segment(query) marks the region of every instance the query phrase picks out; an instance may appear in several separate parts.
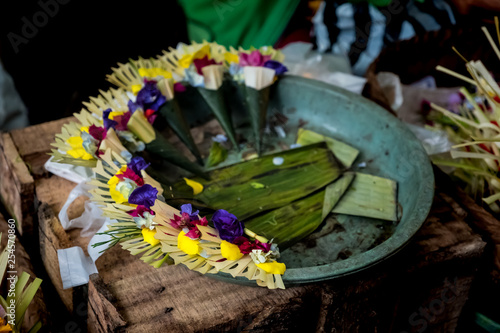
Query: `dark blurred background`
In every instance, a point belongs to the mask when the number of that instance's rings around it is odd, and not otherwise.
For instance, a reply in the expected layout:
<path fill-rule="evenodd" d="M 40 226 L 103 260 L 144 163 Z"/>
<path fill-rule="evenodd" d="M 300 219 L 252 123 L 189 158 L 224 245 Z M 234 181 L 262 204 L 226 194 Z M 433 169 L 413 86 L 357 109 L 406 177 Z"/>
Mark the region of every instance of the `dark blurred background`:
<path fill-rule="evenodd" d="M 180 41 L 187 41 L 186 21 L 182 10 L 175 1 L 160 1 L 144 0 L 139 2 L 107 1 L 46 1 L 25 1 L 4 1 L 0 7 L 0 57 L 7 72 L 13 77 L 16 87 L 28 110 L 30 124 L 34 124 L 68 116 L 81 109 L 81 102 L 87 100 L 89 96 L 96 96 L 99 89 L 105 89 L 109 86 L 104 77 L 117 62 L 126 62 L 128 58 L 147 57 L 153 56 L 170 46 L 175 46 Z M 26 24 L 22 17 L 27 17 L 29 22 L 39 22 L 40 27 L 35 30 L 25 30 L 34 36 L 20 41 L 13 33 L 24 39 L 22 29 Z M 52 15 L 44 22 L 43 15 L 35 16 L 44 9 L 39 3 L 50 4 Z"/>

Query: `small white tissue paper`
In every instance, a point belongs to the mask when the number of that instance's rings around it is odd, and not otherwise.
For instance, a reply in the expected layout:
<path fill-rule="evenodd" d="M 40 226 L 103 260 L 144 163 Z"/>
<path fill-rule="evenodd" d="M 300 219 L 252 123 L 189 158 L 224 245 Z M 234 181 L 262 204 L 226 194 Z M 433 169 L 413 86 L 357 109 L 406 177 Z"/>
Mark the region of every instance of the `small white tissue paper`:
<path fill-rule="evenodd" d="M 83 196 L 90 197 L 89 190 L 93 187 L 85 183 L 80 183 L 71 191 L 65 203 L 59 213 L 58 217 L 62 226 L 66 230 L 77 228 L 82 228 L 81 233 L 81 237 L 92 237 L 98 229 L 101 228 L 104 223 L 105 219 L 102 215 L 102 212 L 97 205 L 89 200 L 85 201 L 85 210 L 80 217 L 69 220 L 67 213 L 69 207 L 78 197 Z"/>
<path fill-rule="evenodd" d="M 44 165 L 46 170 L 60 177 L 76 183 L 80 183 L 89 180 L 93 177 L 93 172 L 91 168 L 80 166 L 74 166 L 72 165 L 53 162 L 53 155 Z"/>
<path fill-rule="evenodd" d="M 73 247 L 71 248 L 57 250 L 58 255 L 60 271 L 64 289 L 87 284 L 89 280 L 89 276 L 92 274 L 97 273 L 97 269 L 93 261 L 90 257 L 86 257 L 81 247 Z"/>

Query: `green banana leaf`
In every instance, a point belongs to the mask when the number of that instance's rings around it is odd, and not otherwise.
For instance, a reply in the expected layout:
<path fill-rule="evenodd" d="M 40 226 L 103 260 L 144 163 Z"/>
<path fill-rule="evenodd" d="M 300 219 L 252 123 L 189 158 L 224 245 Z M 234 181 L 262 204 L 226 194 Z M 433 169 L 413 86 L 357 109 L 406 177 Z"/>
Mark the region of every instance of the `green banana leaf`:
<path fill-rule="evenodd" d="M 354 162 L 359 154 L 359 150 L 343 142 L 334 139 L 306 129 L 299 128 L 296 143 L 304 146 L 310 144 L 325 141 L 330 149 L 334 152 L 334 154 L 343 165 L 347 168 L 351 167 Z"/>
<path fill-rule="evenodd" d="M 331 212 L 335 213 L 360 216 L 385 220 L 392 221 L 397 221 L 397 183 L 392 180 L 362 173 L 357 173 L 349 188 Z"/>
<path fill-rule="evenodd" d="M 260 235 L 273 240 L 273 243 L 279 244 L 280 252 L 296 243 L 316 230 L 342 196 L 347 189 L 354 177 L 353 173 L 349 173 L 327 186 L 324 190 L 257 217 L 245 222 L 245 227 Z"/>
<path fill-rule="evenodd" d="M 201 202 L 214 209 L 224 209 L 237 216 L 240 220 L 245 220 L 253 216 L 285 205 L 296 200 L 307 196 L 331 183 L 343 173 L 341 167 L 324 142 L 316 144 L 281 152 L 243 162 L 209 172 L 210 180 L 195 178 L 193 180 L 203 185 L 204 191 L 192 198 Z M 186 192 L 190 190 L 183 181 L 174 186 L 180 192 Z M 277 166 L 277 161 L 281 162 L 281 158 L 283 163 Z M 319 214 L 321 215 L 322 210 L 320 205 Z"/>

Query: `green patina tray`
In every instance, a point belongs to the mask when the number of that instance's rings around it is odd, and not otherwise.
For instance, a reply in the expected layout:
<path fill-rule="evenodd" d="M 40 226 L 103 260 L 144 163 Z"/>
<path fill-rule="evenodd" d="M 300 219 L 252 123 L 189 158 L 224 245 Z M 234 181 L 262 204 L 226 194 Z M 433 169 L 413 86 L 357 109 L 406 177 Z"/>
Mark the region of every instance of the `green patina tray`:
<path fill-rule="evenodd" d="M 307 238 L 282 252 L 281 261 L 288 265 L 282 281 L 288 286 L 332 279 L 354 273 L 367 268 L 387 258 L 402 248 L 420 228 L 428 215 L 433 200 L 434 186 L 434 176 L 430 161 L 419 141 L 398 119 L 376 104 L 360 96 L 321 82 L 300 77 L 285 76 L 272 87 L 268 116 L 286 120 L 281 127 L 286 135 L 279 137 L 275 135 L 264 138 L 266 152 L 273 152 L 296 141 L 297 128 L 302 127 L 342 141 L 361 151 L 352 169 L 357 171 L 395 180 L 398 186 L 398 221 L 387 221 L 340 214 L 331 214 L 319 229 Z M 192 110 L 189 119 L 194 119 L 193 124 L 202 124 L 210 114 L 194 91 L 188 91 L 179 101 L 185 110 Z M 248 131 L 248 121 L 238 110 L 242 110 L 241 97 L 233 87 L 227 87 L 232 110 L 236 111 L 233 117 L 238 132 Z M 226 274 L 208 275 L 229 282 L 255 286 L 255 282 L 240 278 L 235 279 Z M 237 161 L 229 159 L 227 163 Z"/>

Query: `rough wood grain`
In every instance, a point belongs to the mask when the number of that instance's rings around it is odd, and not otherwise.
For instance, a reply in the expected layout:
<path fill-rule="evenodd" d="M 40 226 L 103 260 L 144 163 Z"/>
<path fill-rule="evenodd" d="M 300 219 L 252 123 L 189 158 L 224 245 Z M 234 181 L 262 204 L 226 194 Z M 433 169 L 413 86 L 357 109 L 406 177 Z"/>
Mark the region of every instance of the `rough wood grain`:
<path fill-rule="evenodd" d="M 33 231 L 34 197 L 34 181 L 26 165 L 18 153 L 10 134 L 3 132 L 0 136 L 0 196 L 3 204 L 10 215 L 15 217 L 20 235 L 24 234 L 31 235 Z"/>
<path fill-rule="evenodd" d="M 25 331 L 27 331 L 40 320 L 45 327 L 50 321 L 49 316 L 45 303 L 43 291 L 43 281 L 42 286 L 37 292 L 27 310 L 25 316 L 22 326 Z M 35 273 L 29 256 L 18 238 L 16 236 L 15 243 L 15 269 L 8 269 L 15 272 L 16 270 L 18 277 L 24 272 L 28 273 L 31 277 L 30 282 L 33 278 L 38 277 Z M 0 248 L 2 249 L 7 245 L 8 239 L 8 232 L 9 228 L 6 220 L 0 213 L 0 233 L 2 233 L 1 244 Z"/>
<path fill-rule="evenodd" d="M 116 301 L 115 297 L 107 290 L 98 274 L 94 274 L 90 276 L 89 283 L 89 299 L 88 303 L 90 308 L 88 320 L 88 330 L 93 333 L 114 332 L 120 332 L 126 323 L 113 305 Z"/>
<path fill-rule="evenodd" d="M 55 134 L 59 133 L 63 124 L 65 124 L 75 120 L 74 116 L 66 118 L 28 127 L 22 129 L 14 130 L 10 132 L 14 143 L 20 155 L 25 163 L 29 165 L 33 176 L 36 178 L 47 174 L 47 172 L 43 166 L 50 156 L 46 154 L 52 149 L 50 145 L 54 140 Z"/>
<path fill-rule="evenodd" d="M 57 250 L 67 248 L 72 246 L 71 242 L 51 208 L 47 203 L 41 203 L 38 211 L 39 225 L 39 230 L 40 252 L 43 263 L 52 283 L 55 287 L 63 303 L 71 312 L 73 308 L 73 298 L 71 289 L 64 290 L 62 286 L 62 282 L 59 269 Z"/>

